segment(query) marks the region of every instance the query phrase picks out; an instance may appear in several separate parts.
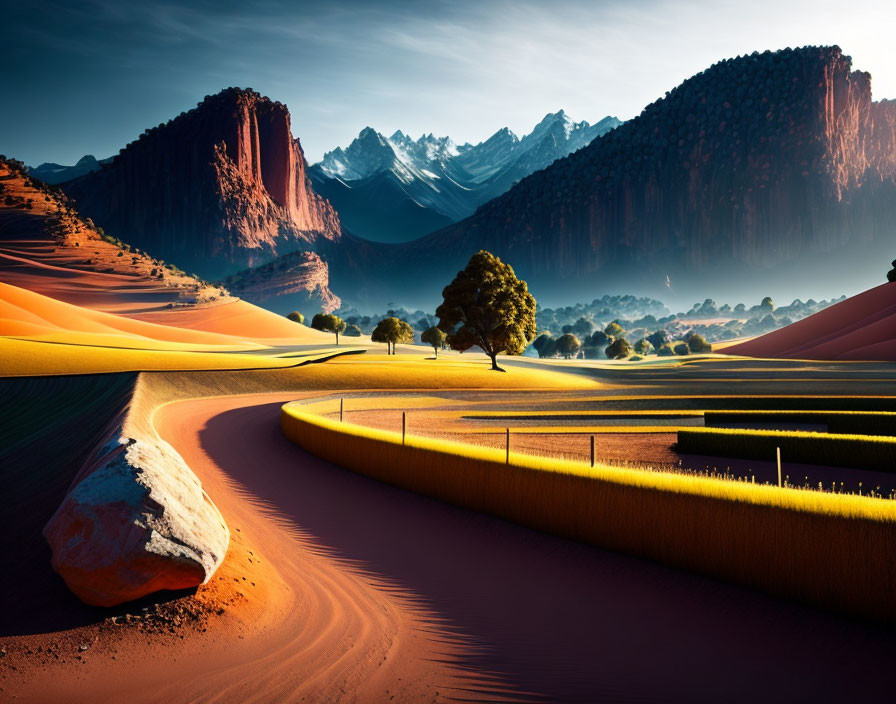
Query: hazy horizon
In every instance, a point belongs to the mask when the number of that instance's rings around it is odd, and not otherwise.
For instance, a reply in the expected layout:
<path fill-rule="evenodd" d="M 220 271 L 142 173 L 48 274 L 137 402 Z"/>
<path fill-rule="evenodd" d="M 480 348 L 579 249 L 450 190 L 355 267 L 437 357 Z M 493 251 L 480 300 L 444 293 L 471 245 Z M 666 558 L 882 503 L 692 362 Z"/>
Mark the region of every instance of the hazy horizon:
<path fill-rule="evenodd" d="M 272 0 L 250 8 L 243 3 L 202 0 L 124 4 L 106 0 L 15 4 L 4 1 L 8 69 L 0 80 L 8 100 L 0 119 L 0 152 L 34 165 L 47 161 L 70 164 L 88 152 L 100 158 L 114 154 L 146 129 L 195 106 L 203 96 L 233 85 L 250 87 L 290 106 L 294 135 L 300 138 L 309 162 L 317 162 L 325 151 L 348 144 L 367 124 L 388 135 L 398 129 L 415 137 L 426 132 L 476 144 L 504 126 L 524 135 L 546 114 L 563 108 L 574 120 L 596 121 L 610 114 L 626 121 L 682 81 L 722 59 L 750 52 L 812 44 L 837 44 L 854 59 L 854 68 L 872 72 L 875 99 L 896 96 L 896 47 L 888 36 L 896 10 L 860 0 L 847 11 L 834 2 L 732 2 L 639 0 L 584 4 L 563 0 L 547 8 L 535 2 L 393 2 L 291 3 Z"/>

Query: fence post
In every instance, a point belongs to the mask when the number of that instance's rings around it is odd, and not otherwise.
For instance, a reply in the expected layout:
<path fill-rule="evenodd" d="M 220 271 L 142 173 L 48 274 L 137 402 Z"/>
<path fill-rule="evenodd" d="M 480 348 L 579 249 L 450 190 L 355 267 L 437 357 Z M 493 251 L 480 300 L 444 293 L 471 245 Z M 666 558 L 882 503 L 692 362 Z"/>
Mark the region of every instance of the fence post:
<path fill-rule="evenodd" d="M 405 443 L 406 431 L 406 413 L 404 410 L 402 413 L 402 444 L 404 445 Z"/>
<path fill-rule="evenodd" d="M 342 396 L 340 399 L 340 421 L 341 423 L 344 419 L 344 399 Z"/>
<path fill-rule="evenodd" d="M 595 436 L 591 434 L 590 443 L 590 464 L 593 469 L 595 462 Z"/>
<path fill-rule="evenodd" d="M 510 465 L 509 464 L 510 439 L 510 431 L 509 426 L 506 430 L 506 464 Z"/>
<path fill-rule="evenodd" d="M 781 452 L 780 447 L 777 447 L 776 450 L 777 470 L 778 486 L 781 487 L 782 485 L 781 459 Z"/>

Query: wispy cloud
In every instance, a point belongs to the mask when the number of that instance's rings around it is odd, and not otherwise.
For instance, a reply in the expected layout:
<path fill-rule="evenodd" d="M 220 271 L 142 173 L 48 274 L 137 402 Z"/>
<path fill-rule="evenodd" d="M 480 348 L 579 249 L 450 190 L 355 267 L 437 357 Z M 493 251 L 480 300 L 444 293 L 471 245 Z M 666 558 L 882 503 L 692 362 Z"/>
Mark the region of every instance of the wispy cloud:
<path fill-rule="evenodd" d="M 387 133 L 397 128 L 413 134 L 433 131 L 463 141 L 479 141 L 504 125 L 525 132 L 546 113 L 562 107 L 576 118 L 594 120 L 611 113 L 627 119 L 692 74 L 723 58 L 756 50 L 808 44 L 838 43 L 855 57 L 856 66 L 873 72 L 875 95 L 896 97 L 896 46 L 890 38 L 896 9 L 875 0 L 854 0 L 848 8 L 839 0 L 559 0 L 549 3 L 533 0 L 484 0 L 368 2 L 191 0 L 185 1 L 55 0 L 14 5 L 6 14 L 9 62 L 15 68 L 0 77 L 4 94 L 19 96 L 0 115 L 0 148 L 29 160 L 73 160 L 87 151 L 108 155 L 145 128 L 189 107 L 204 95 L 230 85 L 251 86 L 289 104 L 293 112 L 295 128 L 312 160 L 337 144 L 345 144 L 367 123 Z"/>

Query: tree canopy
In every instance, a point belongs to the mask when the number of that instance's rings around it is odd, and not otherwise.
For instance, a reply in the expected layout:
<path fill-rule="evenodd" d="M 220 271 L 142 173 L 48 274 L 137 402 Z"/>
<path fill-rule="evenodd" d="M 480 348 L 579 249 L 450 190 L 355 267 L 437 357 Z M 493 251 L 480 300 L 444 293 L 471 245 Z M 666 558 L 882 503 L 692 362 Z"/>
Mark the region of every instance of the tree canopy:
<path fill-rule="evenodd" d="M 607 325 L 604 331 L 606 335 L 613 337 L 618 337 L 622 335 L 624 330 L 620 324 L 614 321 Z"/>
<path fill-rule="evenodd" d="M 556 351 L 568 359 L 576 354 L 577 354 L 581 346 L 580 340 L 574 334 L 568 333 L 558 338 L 556 344 Z"/>
<path fill-rule="evenodd" d="M 363 334 L 361 330 L 356 324 L 349 324 L 345 329 L 343 333 L 344 336 L 353 337 L 359 337 Z"/>
<path fill-rule="evenodd" d="M 379 342 L 387 344 L 388 354 L 394 354 L 396 343 L 413 343 L 414 339 L 414 335 L 413 330 L 410 324 L 393 316 L 390 316 L 380 321 L 371 334 L 371 340 L 374 342 Z"/>
<path fill-rule="evenodd" d="M 631 355 L 633 351 L 630 343 L 623 337 L 618 337 L 606 348 L 605 352 L 608 358 L 613 359 L 625 358 Z"/>
<path fill-rule="evenodd" d="M 304 324 L 305 319 L 303 314 L 297 311 L 293 311 L 286 316 L 290 320 L 300 324 Z"/>
<path fill-rule="evenodd" d="M 346 323 L 338 316 L 334 314 L 328 314 L 318 313 L 313 316 L 312 320 L 311 327 L 318 330 L 335 333 L 336 337 L 336 344 L 339 345 L 339 333 L 343 331 L 346 327 Z"/>
<path fill-rule="evenodd" d="M 491 358 L 493 370 L 501 370 L 496 361 L 498 353 L 521 354 L 536 335 L 535 315 L 536 303 L 525 282 L 518 279 L 511 267 L 489 252 L 481 251 L 472 256 L 467 265 L 443 291 L 443 302 L 436 311 L 439 322 L 438 327 L 448 334 L 448 344 L 455 350 L 463 351 L 477 345 Z"/>
<path fill-rule="evenodd" d="M 446 345 L 447 334 L 436 326 L 432 326 L 425 330 L 421 335 L 421 342 L 429 344 L 433 347 L 436 358 L 438 357 L 438 350 Z"/>

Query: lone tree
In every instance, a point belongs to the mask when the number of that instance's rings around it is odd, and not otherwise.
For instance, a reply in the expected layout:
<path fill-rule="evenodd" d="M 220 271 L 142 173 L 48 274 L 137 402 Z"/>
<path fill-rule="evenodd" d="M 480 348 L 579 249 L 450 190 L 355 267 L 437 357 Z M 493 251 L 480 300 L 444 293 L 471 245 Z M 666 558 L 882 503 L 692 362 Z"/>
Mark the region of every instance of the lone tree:
<path fill-rule="evenodd" d="M 339 343 L 339 333 L 346 329 L 346 323 L 340 317 L 333 314 L 328 314 L 318 313 L 313 316 L 311 327 L 317 330 L 335 333 L 337 347 Z"/>
<path fill-rule="evenodd" d="M 568 333 L 558 338 L 556 344 L 556 351 L 568 359 L 577 354 L 582 345 L 580 341 L 574 334 Z"/>
<path fill-rule="evenodd" d="M 896 260 L 893 260 L 892 265 L 893 269 L 888 272 L 887 277 L 888 282 L 896 282 Z"/>
<path fill-rule="evenodd" d="M 437 358 L 439 349 L 445 346 L 447 338 L 447 334 L 437 327 L 433 326 L 425 330 L 421 335 L 421 342 L 430 344 L 433 347 L 435 356 Z"/>
<path fill-rule="evenodd" d="M 297 311 L 293 311 L 286 316 L 288 319 L 299 324 L 304 324 L 305 319 L 303 314 Z"/>
<path fill-rule="evenodd" d="M 408 323 L 393 316 L 381 320 L 371 334 L 371 340 L 374 342 L 379 342 L 387 344 L 387 354 L 395 354 L 395 343 L 412 343 L 414 339 L 413 329 Z"/>
<path fill-rule="evenodd" d="M 436 311 L 439 322 L 438 327 L 447 333 L 450 347 L 461 352 L 477 345 L 490 357 L 493 370 L 504 371 L 497 364 L 496 358 L 499 353 L 517 355 L 523 352 L 536 333 L 536 303 L 525 282 L 518 279 L 511 267 L 492 254 L 483 250 L 473 255 L 467 265 L 443 291 L 443 302 Z"/>
<path fill-rule="evenodd" d="M 359 337 L 363 334 L 361 330 L 356 324 L 351 324 L 346 327 L 343 333 L 344 336 L 349 337 Z"/>
<path fill-rule="evenodd" d="M 618 337 L 605 349 L 606 356 L 610 359 L 618 359 L 627 357 L 631 355 L 633 351 L 629 342 L 623 337 Z"/>

